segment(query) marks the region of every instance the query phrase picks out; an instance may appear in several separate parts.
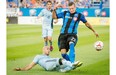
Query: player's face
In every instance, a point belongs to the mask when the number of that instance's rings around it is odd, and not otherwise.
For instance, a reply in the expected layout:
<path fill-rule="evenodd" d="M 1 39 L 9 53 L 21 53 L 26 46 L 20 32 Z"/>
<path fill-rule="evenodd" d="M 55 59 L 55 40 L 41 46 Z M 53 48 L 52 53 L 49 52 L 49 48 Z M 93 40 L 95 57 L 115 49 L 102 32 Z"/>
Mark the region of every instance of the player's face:
<path fill-rule="evenodd" d="M 53 4 L 48 2 L 47 4 L 47 8 L 50 9 L 51 9 L 52 5 Z"/>
<path fill-rule="evenodd" d="M 76 9 L 75 5 L 70 6 L 68 7 L 71 14 L 75 13 Z"/>
<path fill-rule="evenodd" d="M 50 51 L 50 48 L 48 46 L 44 49 L 44 53 L 47 55 L 49 55 Z"/>

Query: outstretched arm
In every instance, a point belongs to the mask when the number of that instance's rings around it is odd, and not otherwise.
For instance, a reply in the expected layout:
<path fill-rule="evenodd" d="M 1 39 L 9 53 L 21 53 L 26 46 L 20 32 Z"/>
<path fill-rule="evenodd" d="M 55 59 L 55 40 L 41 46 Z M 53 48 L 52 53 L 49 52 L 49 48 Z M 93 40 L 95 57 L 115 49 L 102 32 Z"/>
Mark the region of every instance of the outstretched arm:
<path fill-rule="evenodd" d="M 31 69 L 37 64 L 33 62 L 23 68 L 16 68 L 13 70 L 18 71 L 26 71 Z"/>
<path fill-rule="evenodd" d="M 97 36 L 95 37 L 99 37 L 98 33 L 96 32 L 88 22 L 85 23 L 85 24 L 89 29 L 93 31 L 93 33 Z"/>
<path fill-rule="evenodd" d="M 53 11 L 52 12 L 52 17 L 53 19 L 57 19 L 57 14 L 56 16 L 57 12 L 56 14 L 56 9 L 58 9 L 58 8 L 63 6 L 60 4 L 56 4 Z"/>
<path fill-rule="evenodd" d="M 44 10 L 40 10 L 42 11 L 38 14 L 37 19 L 39 19 L 44 16 Z"/>

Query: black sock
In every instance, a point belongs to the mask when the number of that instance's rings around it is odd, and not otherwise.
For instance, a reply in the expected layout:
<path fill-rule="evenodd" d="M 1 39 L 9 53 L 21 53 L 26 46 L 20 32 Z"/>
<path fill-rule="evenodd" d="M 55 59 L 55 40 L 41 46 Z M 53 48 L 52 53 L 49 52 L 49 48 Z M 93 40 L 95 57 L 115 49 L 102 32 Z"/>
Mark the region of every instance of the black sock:
<path fill-rule="evenodd" d="M 48 46 L 48 42 L 46 40 L 44 43 L 44 46 Z"/>
<path fill-rule="evenodd" d="M 60 57 L 59 61 L 59 64 L 62 65 L 62 59 Z"/>
<path fill-rule="evenodd" d="M 52 41 L 50 40 L 49 39 L 50 47 L 52 45 Z"/>

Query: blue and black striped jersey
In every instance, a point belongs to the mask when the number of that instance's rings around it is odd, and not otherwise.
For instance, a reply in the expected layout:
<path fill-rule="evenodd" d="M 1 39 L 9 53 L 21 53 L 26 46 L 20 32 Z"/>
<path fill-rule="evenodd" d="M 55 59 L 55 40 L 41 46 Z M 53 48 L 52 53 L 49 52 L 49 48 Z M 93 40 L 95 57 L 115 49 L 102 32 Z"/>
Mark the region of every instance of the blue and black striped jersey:
<path fill-rule="evenodd" d="M 68 11 L 66 11 L 56 14 L 57 16 L 57 18 L 62 18 L 63 19 L 63 23 L 60 33 L 63 34 L 77 34 L 78 32 L 78 25 L 81 20 L 83 23 L 86 23 L 87 21 L 84 16 L 84 15 L 78 12 L 76 12 L 72 14 Z"/>

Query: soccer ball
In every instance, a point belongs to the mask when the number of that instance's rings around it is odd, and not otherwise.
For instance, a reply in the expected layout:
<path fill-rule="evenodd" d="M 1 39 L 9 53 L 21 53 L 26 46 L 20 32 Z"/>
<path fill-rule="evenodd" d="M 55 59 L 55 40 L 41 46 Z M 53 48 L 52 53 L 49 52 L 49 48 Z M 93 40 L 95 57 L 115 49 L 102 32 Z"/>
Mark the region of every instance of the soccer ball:
<path fill-rule="evenodd" d="M 101 51 L 102 50 L 104 45 L 102 41 L 96 41 L 94 44 L 94 46 L 97 51 Z"/>

